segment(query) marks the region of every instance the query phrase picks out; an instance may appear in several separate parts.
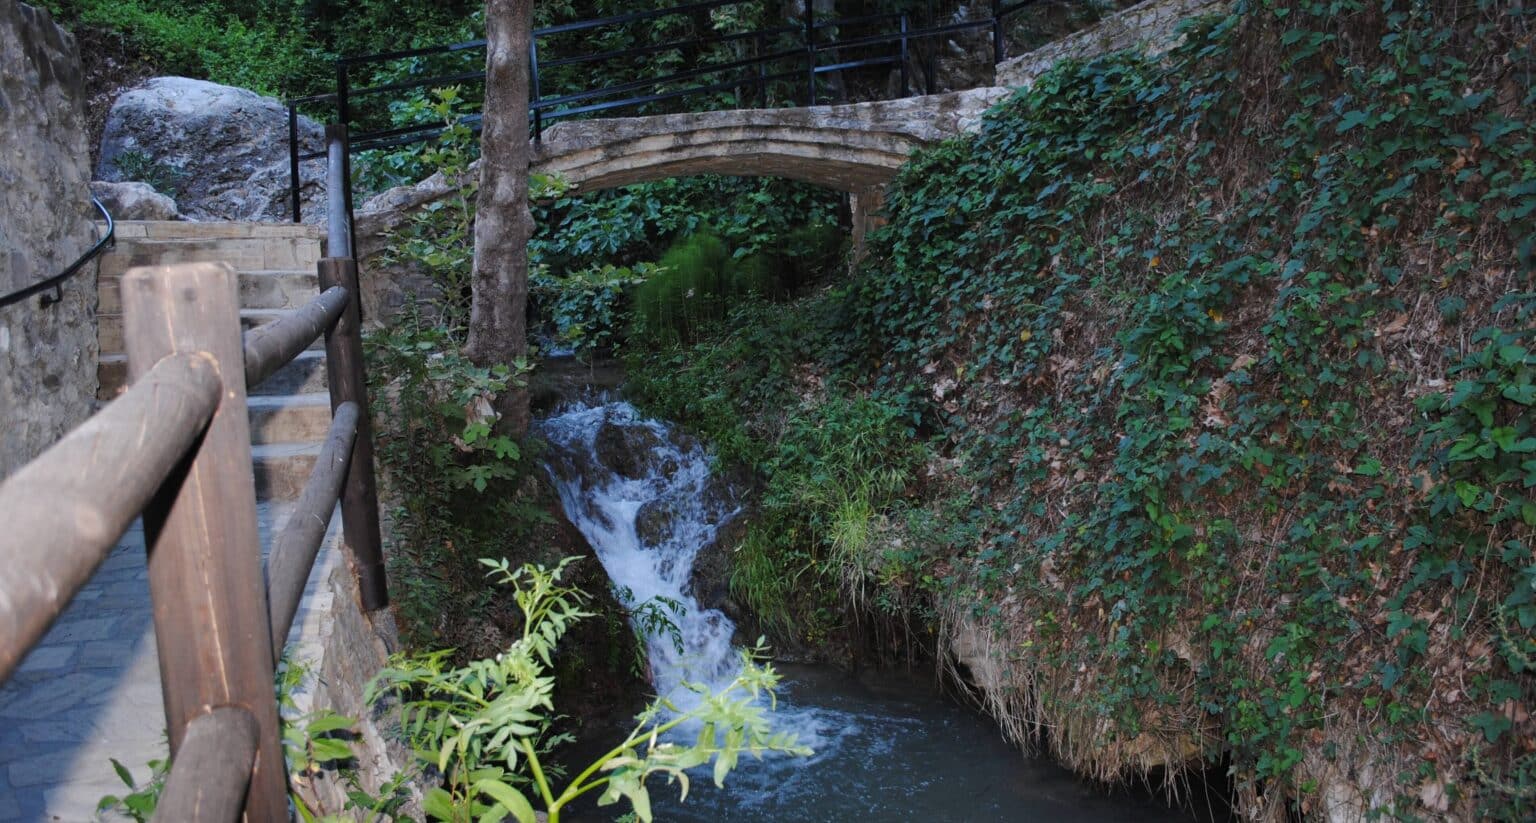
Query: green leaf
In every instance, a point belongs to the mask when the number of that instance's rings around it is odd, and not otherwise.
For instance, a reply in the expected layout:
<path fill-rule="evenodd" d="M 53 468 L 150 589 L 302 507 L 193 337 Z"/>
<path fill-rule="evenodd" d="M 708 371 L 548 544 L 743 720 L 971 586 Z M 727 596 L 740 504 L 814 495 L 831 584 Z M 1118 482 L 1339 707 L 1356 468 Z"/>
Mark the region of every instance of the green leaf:
<path fill-rule="evenodd" d="M 473 784 L 473 790 L 488 795 L 514 816 L 521 823 L 536 823 L 537 819 L 532 805 L 520 791 L 498 780 L 485 779 Z"/>
<path fill-rule="evenodd" d="M 1528 383 L 1506 386 L 1501 393 L 1504 398 L 1522 405 L 1531 405 L 1536 404 L 1536 384 Z"/>
<path fill-rule="evenodd" d="M 451 795 L 440 787 L 433 787 L 427 791 L 423 798 L 422 809 L 435 820 L 450 822 L 455 819 L 455 807 Z"/>
<path fill-rule="evenodd" d="M 352 729 L 356 723 L 350 718 L 333 712 L 325 712 L 311 720 L 306 726 L 308 733 L 312 736 L 333 732 Z"/>
<path fill-rule="evenodd" d="M 110 761 L 116 774 L 123 783 L 130 788 L 135 788 L 135 783 L 130 772 L 121 762 L 113 757 Z"/>
<path fill-rule="evenodd" d="M 354 755 L 350 743 L 346 741 L 332 738 L 318 738 L 311 741 L 312 754 L 314 761 L 318 763 L 330 763 L 352 759 Z"/>
<path fill-rule="evenodd" d="M 1512 728 L 1512 723 L 1508 718 L 1501 714 L 1486 712 L 1471 717 L 1469 722 L 1482 731 L 1488 744 L 1495 743 L 1506 732 Z"/>

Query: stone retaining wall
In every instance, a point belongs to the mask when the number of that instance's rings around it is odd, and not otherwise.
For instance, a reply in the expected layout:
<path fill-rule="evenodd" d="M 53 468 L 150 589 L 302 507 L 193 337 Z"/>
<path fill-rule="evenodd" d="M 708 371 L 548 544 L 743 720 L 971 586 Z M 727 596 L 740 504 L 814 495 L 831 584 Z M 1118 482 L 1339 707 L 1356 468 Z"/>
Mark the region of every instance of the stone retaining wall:
<path fill-rule="evenodd" d="M 997 85 L 1015 88 L 1028 87 L 1042 74 L 1062 60 L 1071 59 L 1088 59 L 1108 53 L 1143 45 L 1153 56 L 1165 52 L 1177 45 L 1180 38 L 1176 30 L 1180 22 L 1191 17 L 1223 11 L 1229 4 L 1228 0 L 1147 0 L 1103 19 L 1094 26 L 1050 43 L 1025 55 L 1004 62 L 997 67 Z"/>
<path fill-rule="evenodd" d="M 73 37 L 55 24 L 47 13 L 12 0 L 0 0 L 0 294 L 7 294 L 58 274 L 95 242 L 89 187 L 89 156 L 80 61 Z M 90 266 L 63 285 L 63 301 L 44 308 L 36 297 L 0 310 L 0 478 L 14 472 L 91 414 L 96 390 L 95 267 Z"/>

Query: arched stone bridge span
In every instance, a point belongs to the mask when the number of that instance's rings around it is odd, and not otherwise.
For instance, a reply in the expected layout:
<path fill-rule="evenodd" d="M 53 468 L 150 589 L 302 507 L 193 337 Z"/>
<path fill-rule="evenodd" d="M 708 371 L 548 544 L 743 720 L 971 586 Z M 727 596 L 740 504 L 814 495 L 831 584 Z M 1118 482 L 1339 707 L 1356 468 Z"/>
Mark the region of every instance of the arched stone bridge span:
<path fill-rule="evenodd" d="M 886 184 L 915 148 L 961 134 L 975 126 L 986 109 L 1008 92 L 1000 88 L 983 88 L 963 92 L 868 103 L 787 109 L 741 110 L 564 122 L 549 128 L 534 149 L 534 171 L 558 173 L 581 190 L 595 190 L 672 177 L 702 174 L 786 177 L 853 193 L 866 192 Z"/>
<path fill-rule="evenodd" d="M 580 190 L 596 190 L 673 177 L 703 174 L 787 177 L 855 194 L 855 215 L 861 219 L 881 201 L 880 191 L 915 149 L 975 129 L 987 108 L 1010 92 L 1004 88 L 983 88 L 948 94 L 913 97 L 890 101 L 787 109 L 741 110 L 563 122 L 547 129 L 533 150 L 532 171 L 559 174 Z M 357 214 L 358 257 L 363 260 L 382 250 L 387 236 L 408 221 L 417 209 L 450 193 L 450 184 L 440 173 L 416 185 L 389 190 L 366 202 Z M 855 219 L 855 241 L 861 240 L 863 223 Z"/>

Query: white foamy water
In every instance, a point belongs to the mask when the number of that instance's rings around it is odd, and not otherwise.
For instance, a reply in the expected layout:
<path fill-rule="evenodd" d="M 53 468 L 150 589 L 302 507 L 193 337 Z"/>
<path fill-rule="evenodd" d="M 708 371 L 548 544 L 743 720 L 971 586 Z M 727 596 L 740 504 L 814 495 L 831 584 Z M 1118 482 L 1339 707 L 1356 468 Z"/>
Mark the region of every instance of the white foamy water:
<path fill-rule="evenodd" d="M 657 693 L 684 704 L 692 692 L 679 687 L 686 681 L 716 690 L 730 683 L 739 669 L 739 655 L 731 640 L 736 626 L 719 610 L 702 608 L 688 586 L 697 552 L 714 540 L 720 526 L 740 512 L 733 495 L 721 486 L 711 487 L 711 458 L 695 443 L 681 443 L 667 426 L 643 418 L 626 402 L 575 408 L 539 423 L 538 430 L 553 446 L 549 463 L 567 515 L 592 545 L 627 608 L 652 603 L 678 627 L 682 649 L 669 631 L 646 634 L 648 656 Z M 664 604 L 666 600 L 681 604 L 681 614 Z"/>

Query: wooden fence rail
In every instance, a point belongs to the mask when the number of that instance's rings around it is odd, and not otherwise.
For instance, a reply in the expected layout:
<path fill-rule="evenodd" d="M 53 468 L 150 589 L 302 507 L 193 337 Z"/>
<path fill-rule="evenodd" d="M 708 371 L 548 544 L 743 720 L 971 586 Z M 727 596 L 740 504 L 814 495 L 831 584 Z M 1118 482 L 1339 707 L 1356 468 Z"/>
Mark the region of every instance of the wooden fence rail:
<path fill-rule="evenodd" d="M 287 784 L 273 674 L 333 513 L 340 502 L 349 563 L 358 577 L 364 609 L 377 610 L 388 603 L 380 546 L 355 260 L 328 258 L 318 264 L 322 293 L 290 317 L 241 335 L 236 274 L 228 265 L 208 263 L 131 269 L 120 279 L 131 387 L 74 432 L 0 485 L 0 646 L 0 683 L 5 681 L 138 517 L 144 520 L 155 632 L 173 767 L 155 819 L 170 821 L 288 821 Z M 319 461 L 263 570 L 259 543 L 247 392 L 325 334 L 333 421 Z"/>

